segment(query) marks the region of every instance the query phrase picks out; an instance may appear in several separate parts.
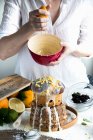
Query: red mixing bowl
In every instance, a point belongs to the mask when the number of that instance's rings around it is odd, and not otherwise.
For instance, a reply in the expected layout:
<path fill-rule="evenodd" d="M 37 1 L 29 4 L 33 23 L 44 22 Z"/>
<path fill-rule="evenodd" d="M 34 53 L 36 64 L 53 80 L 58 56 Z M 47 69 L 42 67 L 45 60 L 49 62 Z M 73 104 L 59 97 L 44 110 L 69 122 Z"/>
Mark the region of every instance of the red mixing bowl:
<path fill-rule="evenodd" d="M 32 36 L 28 42 L 28 48 L 33 59 L 38 63 L 42 65 L 47 65 L 51 62 L 57 61 L 61 54 L 62 54 L 63 50 L 63 48 L 60 43 L 61 41 L 57 36 L 48 34 L 36 34 L 38 35 L 34 35 L 33 38 Z"/>

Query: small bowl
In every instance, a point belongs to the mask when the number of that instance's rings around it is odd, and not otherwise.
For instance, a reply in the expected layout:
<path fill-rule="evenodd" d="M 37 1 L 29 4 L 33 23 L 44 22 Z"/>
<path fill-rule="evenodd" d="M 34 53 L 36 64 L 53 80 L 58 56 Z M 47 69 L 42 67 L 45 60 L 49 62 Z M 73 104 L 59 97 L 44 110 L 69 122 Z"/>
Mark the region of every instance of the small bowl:
<path fill-rule="evenodd" d="M 33 129 L 29 131 L 24 133 L 24 138 L 27 139 L 34 140 L 39 138 L 40 136 L 40 135 L 37 129 Z"/>
<path fill-rule="evenodd" d="M 38 63 L 42 65 L 47 65 L 51 62 L 57 61 L 60 56 L 62 53 L 64 49 L 63 48 L 60 43 L 61 41 L 57 36 L 48 34 L 36 34 L 38 35 L 34 35 L 33 38 L 32 36 L 28 42 L 28 47 L 31 55 L 34 60 Z"/>
<path fill-rule="evenodd" d="M 79 82 L 81 83 L 78 83 L 70 87 L 67 91 L 68 92 L 67 95 L 66 100 L 66 104 L 74 108 L 78 111 L 82 111 L 86 110 L 92 106 L 93 104 L 93 86 L 90 84 L 83 82 Z M 72 99 L 72 94 L 74 93 L 78 93 L 76 92 L 80 93 L 80 95 L 84 94 L 82 95 L 87 95 L 91 98 L 86 101 L 82 103 L 74 103 Z"/>

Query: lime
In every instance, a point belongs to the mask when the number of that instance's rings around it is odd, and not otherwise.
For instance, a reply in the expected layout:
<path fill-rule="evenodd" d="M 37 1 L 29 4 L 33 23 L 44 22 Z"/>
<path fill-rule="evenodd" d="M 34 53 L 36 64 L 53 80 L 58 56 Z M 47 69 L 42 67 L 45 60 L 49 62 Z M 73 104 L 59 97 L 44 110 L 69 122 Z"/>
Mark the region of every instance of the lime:
<path fill-rule="evenodd" d="M 8 108 L 1 108 L 0 111 L 0 119 L 2 119 L 6 117 L 8 113 Z"/>
<path fill-rule="evenodd" d="M 10 109 L 9 110 L 9 111 L 6 117 L 6 118 L 5 122 L 8 123 L 14 122 L 18 117 L 18 112 L 14 111 L 16 110 Z"/>
<path fill-rule="evenodd" d="M 25 111 L 25 106 L 23 102 L 19 99 L 15 98 L 10 98 L 9 101 L 9 108 L 14 110 L 19 113 L 21 113 Z"/>

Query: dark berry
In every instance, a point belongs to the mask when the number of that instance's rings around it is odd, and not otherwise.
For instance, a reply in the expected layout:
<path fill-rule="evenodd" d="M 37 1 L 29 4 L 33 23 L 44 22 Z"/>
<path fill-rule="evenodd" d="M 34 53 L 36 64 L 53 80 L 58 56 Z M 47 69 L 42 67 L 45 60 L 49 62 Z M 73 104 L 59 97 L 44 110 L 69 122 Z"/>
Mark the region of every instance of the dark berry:
<path fill-rule="evenodd" d="M 87 101 L 87 100 L 91 98 L 87 95 L 82 94 L 81 96 L 79 92 L 76 93 L 73 93 L 72 96 L 72 101 L 75 103 L 83 103 Z"/>

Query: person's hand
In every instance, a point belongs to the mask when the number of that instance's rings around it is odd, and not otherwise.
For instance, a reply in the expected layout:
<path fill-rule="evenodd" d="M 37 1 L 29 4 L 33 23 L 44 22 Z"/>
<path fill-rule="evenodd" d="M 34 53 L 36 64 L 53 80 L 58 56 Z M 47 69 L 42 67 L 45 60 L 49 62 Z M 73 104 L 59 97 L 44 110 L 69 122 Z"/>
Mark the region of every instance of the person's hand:
<path fill-rule="evenodd" d="M 47 24 L 49 20 L 48 16 L 49 16 L 50 13 L 47 11 L 50 9 L 50 5 L 49 5 L 45 8 L 48 10 L 42 9 L 38 9 L 30 12 L 29 15 L 29 24 L 31 28 L 31 29 L 33 32 L 38 31 L 46 31 L 47 29 Z M 44 16 L 39 16 L 42 15 Z"/>
<path fill-rule="evenodd" d="M 47 65 L 50 66 L 51 66 L 59 64 L 65 57 L 72 53 L 75 49 L 70 43 L 66 42 L 61 42 L 61 46 L 63 47 L 63 51 L 61 55 L 57 61 L 51 62 Z"/>

